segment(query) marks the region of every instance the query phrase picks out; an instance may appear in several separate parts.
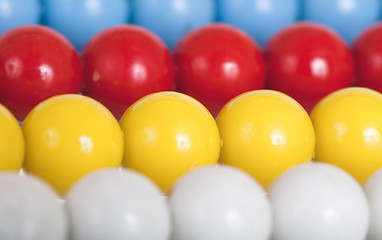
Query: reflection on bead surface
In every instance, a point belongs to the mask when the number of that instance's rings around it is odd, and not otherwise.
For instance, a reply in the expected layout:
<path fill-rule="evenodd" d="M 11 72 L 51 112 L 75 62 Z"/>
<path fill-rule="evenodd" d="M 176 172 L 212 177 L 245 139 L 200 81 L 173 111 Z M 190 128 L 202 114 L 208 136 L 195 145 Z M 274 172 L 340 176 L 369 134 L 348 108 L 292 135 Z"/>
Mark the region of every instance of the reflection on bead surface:
<path fill-rule="evenodd" d="M 185 34 L 194 29 L 206 24 L 213 22 L 215 18 L 215 4 L 214 0 L 132 0 L 133 21 L 134 23 L 152 31 L 160 37 L 167 45 L 171 50 Z"/>
<path fill-rule="evenodd" d="M 217 122 L 221 136 L 222 144 L 220 162 L 238 167 L 248 172 L 266 187 L 281 173 L 290 167 L 300 163 L 310 161 L 314 152 L 315 137 L 312 125 L 308 115 L 302 107 L 294 100 L 288 96 L 279 92 L 268 90 L 258 90 L 239 95 L 224 106 L 217 118 Z"/>
<path fill-rule="evenodd" d="M 301 22 L 290 26 L 277 33 L 266 45 L 264 55 L 267 66 L 267 70 L 266 87 L 283 92 L 294 98 L 309 112 L 315 105 L 320 100 L 328 94 L 339 89 L 351 86 L 353 79 L 353 60 L 350 50 L 342 39 L 334 32 L 325 26 L 317 24 L 305 22 Z"/>
<path fill-rule="evenodd" d="M 299 7 L 298 0 L 217 0 L 217 8 L 218 20 L 227 23 L 231 24 L 245 31 L 253 37 L 258 42 L 260 46 L 264 46 L 267 41 L 276 33 L 297 20 Z"/>
<path fill-rule="evenodd" d="M 84 86 L 83 93 L 99 101 L 107 107 L 114 115 L 119 120 L 129 106 L 139 99 L 150 93 L 173 90 L 174 84 L 174 68 L 171 54 L 162 41 L 154 34 L 143 28 L 131 25 L 124 25 L 110 28 L 94 36 L 82 51 L 82 57 L 84 65 Z"/>
<path fill-rule="evenodd" d="M 48 26 L 58 31 L 68 38 L 79 51 L 83 48 L 88 41 L 96 34 L 110 27 L 123 24 L 128 21 L 129 13 L 129 1 L 123 0 L 80 0 L 42 0 L 44 8 L 43 23 Z"/>
<path fill-rule="evenodd" d="M 28 115 L 22 125 L 22 129 L 25 137 L 26 149 L 26 154 L 24 166 L 26 171 L 35 174 L 39 176 L 54 186 L 60 194 L 64 194 L 74 182 L 84 175 L 94 170 L 105 167 L 116 167 L 120 165 L 123 157 L 123 139 L 122 132 L 116 120 L 113 116 L 104 106 L 92 99 L 81 95 L 61 95 L 45 100 L 34 108 Z"/>
<path fill-rule="evenodd" d="M 203 103 L 209 110 L 215 117 L 223 106 L 231 99 L 244 92 L 262 88 L 264 84 L 265 72 L 265 67 L 261 52 L 255 41 L 242 31 L 236 28 L 226 24 L 212 24 L 196 29 L 183 37 L 177 46 L 174 51 L 174 60 L 177 67 L 176 72 L 177 90 L 190 95 Z"/>
<path fill-rule="evenodd" d="M 348 44 L 352 44 L 355 38 L 366 28 L 378 20 L 380 16 L 381 1 L 377 0 L 303 0 L 303 19 L 320 23 L 330 27 L 335 30 L 346 40 Z"/>
<path fill-rule="evenodd" d="M 68 93 L 79 93 L 82 79 L 82 67 L 79 56 L 69 41 L 57 32 L 49 28 L 42 26 L 32 25 L 13 29 L 0 36 L 0 102 L 6 106 L 15 116 L 18 120 L 22 121 L 28 113 L 35 106 L 43 100 L 56 95 Z"/>
<path fill-rule="evenodd" d="M 125 154 L 123 162 L 124 166 L 137 170 L 141 172 L 149 177 L 160 186 L 164 193 L 168 192 L 174 182 L 182 175 L 200 166 L 208 164 L 216 164 L 219 157 L 221 140 L 220 142 L 219 131 L 213 117 L 203 105 L 194 99 L 186 95 L 175 92 L 162 92 L 149 95 L 139 100 L 127 109 L 119 123 L 124 133 Z"/>
<path fill-rule="evenodd" d="M 40 21 L 40 12 L 41 12 L 39 0 L 0 0 L 0 35 L 12 29 L 18 27 L 25 25 L 38 24 Z"/>
<path fill-rule="evenodd" d="M 363 184 L 374 171 L 382 167 L 381 157 L 382 153 L 382 95 L 375 91 L 364 88 L 349 88 L 337 91 L 329 95 L 319 102 L 312 112 L 311 117 L 316 135 L 316 139 L 315 160 L 331 163 L 345 169 Z"/>

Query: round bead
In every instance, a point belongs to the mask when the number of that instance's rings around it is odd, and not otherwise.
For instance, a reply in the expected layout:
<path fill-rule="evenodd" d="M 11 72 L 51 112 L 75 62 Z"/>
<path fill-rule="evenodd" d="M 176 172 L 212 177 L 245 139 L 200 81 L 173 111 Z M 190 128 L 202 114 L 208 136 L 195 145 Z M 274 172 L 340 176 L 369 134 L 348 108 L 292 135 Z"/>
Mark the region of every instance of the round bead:
<path fill-rule="evenodd" d="M 111 113 L 102 105 L 98 102 L 90 98 L 80 95 L 71 95 L 69 94 L 53 97 L 44 101 L 35 107 L 28 115 L 22 125 L 22 129 L 25 137 L 26 153 L 24 167 L 26 171 L 34 174 L 42 178 L 52 185 L 60 194 L 64 194 L 70 187 L 73 183 L 86 174 L 94 170 L 106 167 L 117 167 L 121 165 L 123 154 L 123 135 L 118 123 Z"/>
<path fill-rule="evenodd" d="M 146 175 L 159 185 L 163 192 L 166 194 L 173 184 L 180 176 L 197 167 L 208 164 L 216 164 L 219 158 L 220 146 L 221 143 L 217 126 L 215 120 L 203 105 L 194 99 L 186 95 L 175 92 L 161 92 L 149 95 L 141 99 L 128 108 L 121 119 L 120 124 L 124 134 L 125 153 L 123 163 L 125 167 L 131 168 L 139 171 Z"/>
<path fill-rule="evenodd" d="M 14 170 L 18 171 L 21 167 L 23 163 L 25 154 L 25 148 L 24 137 L 18 122 L 13 115 L 7 108 L 0 104 L 0 158 L 0 170 Z"/>
<path fill-rule="evenodd" d="M 282 93 L 270 90 L 258 90 L 242 94 L 227 103 L 217 117 L 217 123 L 221 135 L 222 145 L 219 162 L 235 166 L 248 172 L 266 187 L 280 174 L 291 166 L 306 162 L 311 160 L 313 154 L 315 141 L 315 136 L 309 116 L 301 106 L 293 99 Z"/>
<path fill-rule="evenodd" d="M 67 220 L 64 210 L 57 200 L 56 193 L 43 181 L 30 175 L 25 176 L 21 176 L 14 172 L 0 172 L 0 239 L 5 240 L 12 240 L 16 239 L 25 240 L 63 240 L 67 239 Z"/>
<path fill-rule="evenodd" d="M 102 169 L 87 175 L 78 181 L 70 190 L 67 196 L 67 209 L 71 232 L 70 239 L 77 240 L 102 239 L 127 239 L 136 240 L 149 239 L 164 240 L 168 239 L 170 232 L 170 215 L 166 199 L 162 197 L 159 188 L 147 178 L 140 174 L 132 170 Z"/>
<path fill-rule="evenodd" d="M 160 37 L 167 45 L 171 50 L 175 46 L 182 37 L 190 31 L 203 25 L 213 22 L 215 19 L 215 4 L 214 0 L 132 0 L 132 10 L 133 14 L 132 21 L 136 24 L 152 31 Z"/>
<path fill-rule="evenodd" d="M 368 240 L 377 240 L 382 238 L 382 204 L 381 206 L 382 198 L 382 168 L 371 175 L 371 177 L 365 182 L 364 189 L 369 202 L 371 218 L 370 230 L 368 236 Z"/>
<path fill-rule="evenodd" d="M 219 21 L 231 24 L 245 31 L 253 37 L 258 42 L 260 46 L 264 46 L 269 39 L 276 33 L 291 24 L 298 20 L 299 10 L 299 0 L 217 0 L 217 13 Z"/>
<path fill-rule="evenodd" d="M 208 166 L 197 169 L 185 175 L 178 180 L 174 186 L 169 197 L 169 202 L 173 217 L 173 239 L 205 240 L 209 239 L 232 240 L 236 239 L 247 240 L 253 239 L 260 240 L 269 239 L 272 226 L 272 217 L 270 203 L 264 191 L 258 183 L 248 174 L 236 168 L 219 164 L 218 166 Z"/>
<path fill-rule="evenodd" d="M 348 44 L 352 44 L 355 38 L 366 28 L 380 19 L 380 14 L 381 2 L 378 0 L 303 0 L 303 18 L 304 20 L 317 22 L 330 27 L 336 31 L 346 40 Z"/>
<path fill-rule="evenodd" d="M 315 160 L 330 163 L 338 166 L 346 170 L 363 184 L 370 176 L 373 172 L 382 167 L 381 155 L 382 151 L 382 94 L 369 89 L 355 87 L 337 91 L 329 95 L 319 102 L 312 112 L 311 117 L 316 135 Z"/>
<path fill-rule="evenodd" d="M 175 49 L 174 54 L 174 59 L 176 66 L 176 72 L 177 90 L 187 94 L 195 98 L 205 105 L 215 117 L 223 106 L 230 100 L 240 94 L 251 90 L 260 89 L 264 86 L 265 72 L 265 67 L 261 52 L 256 43 L 246 34 L 237 28 L 224 24 L 211 24 L 206 26 L 196 29 L 183 37 Z"/>
<path fill-rule="evenodd" d="M 40 15 L 41 9 L 39 0 L 0 0 L 0 35 L 14 28 L 19 27 L 25 25 L 38 24 L 40 21 Z"/>
<path fill-rule="evenodd" d="M 355 63 L 355 73 L 356 83 L 358 86 L 365 87 L 373 89 L 382 93 L 382 80 L 380 76 L 382 76 L 382 23 L 378 23 L 363 31 L 355 41 L 353 46 L 353 50 Z"/>
<path fill-rule="evenodd" d="M 70 93 L 79 93 L 82 79 L 82 66 L 79 56 L 74 48 L 67 39 L 57 32 L 45 26 L 30 25 L 16 28 L 11 30 L 0 36 L 0 102 L 6 106 L 15 116 L 21 122 L 32 108 L 42 101 L 50 97 L 61 94 Z"/>
<path fill-rule="evenodd" d="M 79 51 L 83 48 L 90 39 L 96 34 L 110 27 L 125 24 L 129 18 L 129 1 L 125 0 L 80 0 L 42 0 L 44 9 L 43 20 L 44 24 L 58 31 L 68 38 Z"/>
<path fill-rule="evenodd" d="M 82 55 L 84 67 L 84 84 L 83 93 L 99 101 L 107 107 L 114 115 L 119 120 L 129 106 L 139 99 L 148 94 L 160 91 L 172 90 L 174 87 L 174 67 L 172 57 L 169 51 L 164 44 L 157 36 L 145 29 L 137 26 L 129 25 L 123 25 L 110 28 L 94 36 L 82 51 Z"/>
<path fill-rule="evenodd" d="M 353 83 L 353 58 L 350 50 L 340 36 L 325 26 L 317 24 L 305 22 L 301 22 L 292 25 L 282 30 L 272 37 L 266 46 L 264 51 L 264 55 L 267 66 L 267 72 L 266 87 L 283 92 L 287 94 L 296 100 L 309 112 L 315 105 L 320 100 L 328 94 L 339 89 L 351 86 Z"/>
<path fill-rule="evenodd" d="M 290 168 L 276 179 L 269 188 L 269 195 L 273 211 L 273 219 L 274 223 L 272 239 L 277 240 L 281 239 L 286 240 L 307 239 L 314 240 L 334 240 L 343 239 L 354 240 L 365 239 L 369 229 L 370 217 L 368 202 L 362 188 L 352 176 L 345 171 L 331 164 L 314 162 L 314 163 L 303 164 Z"/>

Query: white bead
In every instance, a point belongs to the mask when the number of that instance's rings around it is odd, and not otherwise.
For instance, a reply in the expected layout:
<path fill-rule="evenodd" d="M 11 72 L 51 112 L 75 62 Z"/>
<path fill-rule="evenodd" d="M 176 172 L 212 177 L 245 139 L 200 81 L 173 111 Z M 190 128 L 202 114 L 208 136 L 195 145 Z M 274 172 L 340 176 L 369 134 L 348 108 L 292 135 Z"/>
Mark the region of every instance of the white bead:
<path fill-rule="evenodd" d="M 369 202 L 371 215 L 371 225 L 369 234 L 368 239 L 371 240 L 378 240 L 382 239 L 382 168 L 373 174 L 367 181 L 364 186 L 365 191 Z"/>
<path fill-rule="evenodd" d="M 22 176 L 15 172 L 2 172 L 0 175 L 0 239 L 3 240 L 64 240 L 67 236 L 67 223 L 64 209 L 58 202 L 57 196 L 50 186 L 41 180 L 30 175 Z"/>
<path fill-rule="evenodd" d="M 173 216 L 173 230 L 172 239 L 177 240 L 255 240 L 269 239 L 272 224 L 271 209 L 266 194 L 260 185 L 248 174 L 236 168 L 227 166 L 220 165 L 214 166 L 201 167 L 190 172 L 179 179 L 172 190 L 169 199 L 170 206 Z"/>
<path fill-rule="evenodd" d="M 274 221 L 273 240 L 337 240 L 341 239 L 352 240 L 360 240 L 365 239 L 369 228 L 369 208 L 367 200 L 362 188 L 352 176 L 343 170 L 333 165 L 323 163 L 313 162 L 315 163 L 303 164 L 291 168 L 279 176 L 271 185 L 269 191 L 269 195 L 274 213 Z"/>
<path fill-rule="evenodd" d="M 121 239 L 138 240 L 150 240 L 148 239 L 163 240 L 168 239 L 170 232 L 170 216 L 167 203 L 165 198 L 161 196 L 161 192 L 155 184 L 146 177 L 134 171 L 130 170 L 103 169 L 87 175 L 78 181 L 70 190 L 67 196 L 67 207 L 70 224 L 70 234 L 71 240 L 117 240 Z"/>

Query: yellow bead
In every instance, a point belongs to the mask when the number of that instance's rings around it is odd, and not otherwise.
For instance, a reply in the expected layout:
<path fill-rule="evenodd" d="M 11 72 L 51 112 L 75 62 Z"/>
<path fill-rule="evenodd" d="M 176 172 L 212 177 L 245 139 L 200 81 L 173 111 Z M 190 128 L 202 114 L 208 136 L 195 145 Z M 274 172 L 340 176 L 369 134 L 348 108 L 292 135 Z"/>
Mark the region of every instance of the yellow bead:
<path fill-rule="evenodd" d="M 0 104 L 0 170 L 14 170 L 18 171 L 21 167 L 23 163 L 25 152 L 24 138 L 20 127 L 17 121 L 11 112 L 7 108 Z"/>
<path fill-rule="evenodd" d="M 308 115 L 305 111 L 295 100 L 284 94 L 276 91 L 266 90 L 256 90 L 239 95 L 224 106 L 217 118 L 217 122 L 223 143 L 221 151 L 220 162 L 240 168 L 248 172 L 261 183 L 264 187 L 268 187 L 271 182 L 280 174 L 287 169 L 298 164 L 310 161 L 314 152 L 315 137 L 312 124 Z"/>
<path fill-rule="evenodd" d="M 320 101 L 311 113 L 311 117 L 316 133 L 316 145 L 315 160 L 334 164 L 346 170 L 363 184 L 373 172 L 382 167 L 382 94 L 372 90 L 364 88 L 353 87 L 337 91 L 329 95 Z"/>
<path fill-rule="evenodd" d="M 171 92 L 159 92 L 147 96 L 139 100 L 126 110 L 120 122 L 120 125 L 124 133 L 125 153 L 123 162 L 124 166 L 137 170 L 152 179 L 166 193 L 177 179 L 184 174 L 194 168 L 208 164 L 216 164 L 218 160 L 221 145 L 218 129 L 213 117 L 203 105 L 194 99 L 181 93 Z"/>
<path fill-rule="evenodd" d="M 110 112 L 102 105 L 98 102 L 85 96 L 68 94 L 50 98 L 37 105 L 27 116 L 22 125 L 22 129 L 24 133 L 26 146 L 26 154 L 24 166 L 25 170 L 40 177 L 49 183 L 63 196 L 73 183 L 86 174 L 94 170 L 106 167 L 117 167 L 121 165 L 123 154 L 123 139 L 122 132 L 116 120 Z"/>

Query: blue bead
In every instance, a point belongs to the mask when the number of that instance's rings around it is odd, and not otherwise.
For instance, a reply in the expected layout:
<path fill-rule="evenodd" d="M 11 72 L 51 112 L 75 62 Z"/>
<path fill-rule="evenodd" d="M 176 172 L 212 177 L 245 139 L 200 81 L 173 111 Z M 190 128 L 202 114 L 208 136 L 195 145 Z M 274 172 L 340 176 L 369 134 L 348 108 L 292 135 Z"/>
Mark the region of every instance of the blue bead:
<path fill-rule="evenodd" d="M 262 46 L 276 33 L 287 26 L 298 20 L 299 14 L 299 0 L 217 0 L 217 4 L 218 20 L 224 22 L 231 24 L 243 30 L 253 37 L 260 46 Z"/>
<path fill-rule="evenodd" d="M 141 26 L 157 34 L 166 44 L 171 50 L 183 36 L 190 31 L 203 25 L 210 23 L 215 20 L 215 4 L 214 0 L 132 0 L 133 23 Z"/>
<path fill-rule="evenodd" d="M 352 43 L 357 36 L 369 26 L 378 20 L 380 16 L 380 11 L 381 5 L 380 0 L 303 0 L 303 16 L 305 20 L 318 22 L 328 26 L 335 30 L 350 44 Z"/>
<path fill-rule="evenodd" d="M 129 7 L 128 0 L 42 0 L 44 8 L 43 21 L 44 24 L 55 29 L 60 32 L 70 40 L 77 50 L 81 50 L 86 43 L 96 34 L 107 28 L 117 25 L 127 23 L 129 16 Z"/>
<path fill-rule="evenodd" d="M 41 9 L 39 0 L 0 0 L 0 34 L 1 34 L 13 28 L 18 27 L 23 25 L 36 24 L 40 23 L 40 15 Z"/>

